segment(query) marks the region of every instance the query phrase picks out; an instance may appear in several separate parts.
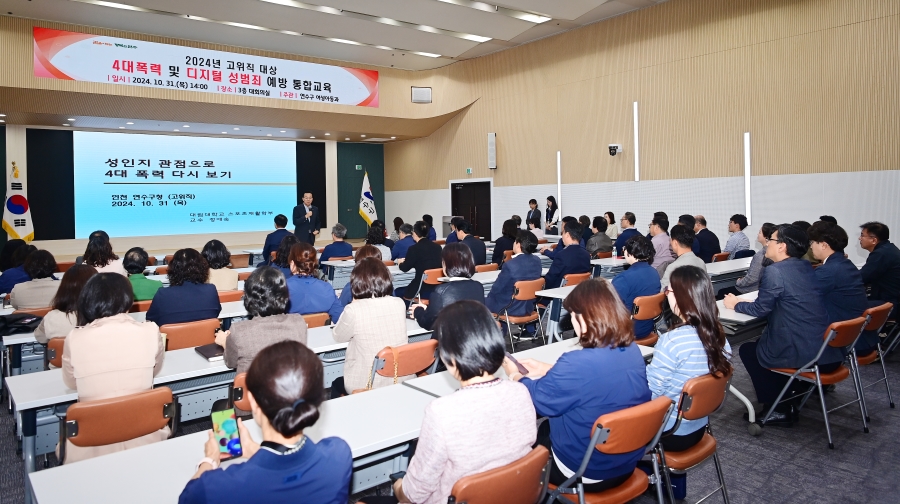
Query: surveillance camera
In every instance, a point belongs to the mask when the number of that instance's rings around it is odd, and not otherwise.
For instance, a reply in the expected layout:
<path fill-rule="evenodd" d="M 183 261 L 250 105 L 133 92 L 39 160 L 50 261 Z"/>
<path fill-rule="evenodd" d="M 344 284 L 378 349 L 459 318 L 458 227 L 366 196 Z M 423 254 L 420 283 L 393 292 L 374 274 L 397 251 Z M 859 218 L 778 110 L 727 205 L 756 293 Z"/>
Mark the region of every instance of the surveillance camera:
<path fill-rule="evenodd" d="M 621 153 L 622 151 L 622 146 L 619 144 L 609 144 L 608 149 L 609 147 L 609 152 L 610 156 L 616 156 L 617 153 Z"/>

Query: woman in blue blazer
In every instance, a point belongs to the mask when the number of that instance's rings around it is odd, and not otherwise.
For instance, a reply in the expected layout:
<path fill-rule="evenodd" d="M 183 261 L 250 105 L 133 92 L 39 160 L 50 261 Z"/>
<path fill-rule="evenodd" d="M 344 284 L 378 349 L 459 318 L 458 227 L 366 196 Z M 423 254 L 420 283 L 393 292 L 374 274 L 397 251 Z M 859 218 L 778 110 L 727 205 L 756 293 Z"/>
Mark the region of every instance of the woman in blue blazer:
<path fill-rule="evenodd" d="M 541 260 L 535 254 L 537 243 L 537 239 L 531 231 L 519 230 L 512 248 L 514 255 L 510 260 L 505 262 L 497 278 L 485 300 L 485 304 L 491 312 L 497 314 L 510 303 L 515 287 L 515 283 L 519 281 L 535 280 L 541 277 L 542 269 Z M 534 312 L 534 301 L 513 301 L 508 310 L 510 316 L 524 316 Z"/>
<path fill-rule="evenodd" d="M 209 277 L 209 265 L 198 250 L 187 248 L 176 251 L 168 268 L 169 286 L 158 289 L 146 314 L 146 320 L 154 322 L 161 326 L 166 324 L 192 322 L 201 320 L 218 318 L 221 306 L 215 285 L 206 283 Z"/>
<path fill-rule="evenodd" d="M 622 250 L 626 261 L 631 266 L 613 278 L 612 283 L 629 314 L 633 313 L 634 301 L 635 297 L 654 295 L 659 293 L 661 289 L 660 277 L 656 269 L 650 266 L 656 251 L 651 242 L 645 237 L 638 234 L 627 240 Z M 653 331 L 654 321 L 649 319 L 644 321 L 634 321 L 634 332 L 637 339 L 644 338 Z"/>
<path fill-rule="evenodd" d="M 330 315 L 332 323 L 337 323 L 343 310 L 343 306 L 336 295 L 333 287 L 328 283 L 319 279 L 315 275 L 318 265 L 316 249 L 308 243 L 298 242 L 290 250 L 289 261 L 292 275 L 286 279 L 290 296 L 289 313 L 309 314 L 326 312 Z"/>

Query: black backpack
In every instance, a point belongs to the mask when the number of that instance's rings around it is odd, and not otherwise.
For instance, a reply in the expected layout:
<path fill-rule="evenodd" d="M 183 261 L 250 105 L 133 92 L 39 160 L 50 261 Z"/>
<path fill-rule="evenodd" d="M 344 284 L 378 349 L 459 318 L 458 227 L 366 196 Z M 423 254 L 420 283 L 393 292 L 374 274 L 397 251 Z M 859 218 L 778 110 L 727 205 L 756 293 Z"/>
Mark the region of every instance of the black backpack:
<path fill-rule="evenodd" d="M 43 317 L 26 313 L 20 313 L 0 316 L 0 336 L 5 336 L 20 333 L 34 332 L 41 322 Z"/>

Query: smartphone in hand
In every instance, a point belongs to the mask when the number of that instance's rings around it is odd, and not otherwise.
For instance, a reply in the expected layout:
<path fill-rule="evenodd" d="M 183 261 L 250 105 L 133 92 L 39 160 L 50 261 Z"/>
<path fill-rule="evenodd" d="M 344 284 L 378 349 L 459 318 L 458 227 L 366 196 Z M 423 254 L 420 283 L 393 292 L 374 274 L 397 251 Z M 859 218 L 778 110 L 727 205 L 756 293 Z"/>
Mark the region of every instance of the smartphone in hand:
<path fill-rule="evenodd" d="M 234 408 L 224 410 L 211 412 L 211 418 L 215 439 L 219 445 L 220 453 L 220 459 L 225 460 L 242 456 L 242 450 L 238 426 Z"/>
<path fill-rule="evenodd" d="M 527 368 L 523 366 L 520 362 L 508 352 L 504 353 L 508 359 L 509 358 L 516 366 L 518 370 L 523 376 L 528 374 L 529 372 Z"/>

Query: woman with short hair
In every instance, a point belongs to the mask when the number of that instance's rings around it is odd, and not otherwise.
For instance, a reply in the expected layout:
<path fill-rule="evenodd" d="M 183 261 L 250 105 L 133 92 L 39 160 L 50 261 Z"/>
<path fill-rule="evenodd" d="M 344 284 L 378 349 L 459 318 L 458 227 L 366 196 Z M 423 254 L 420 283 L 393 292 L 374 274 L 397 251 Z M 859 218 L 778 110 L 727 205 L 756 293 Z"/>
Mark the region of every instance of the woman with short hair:
<path fill-rule="evenodd" d="M 351 287 L 353 302 L 346 307 L 333 332 L 335 341 L 348 343 L 344 368 L 344 376 L 335 380 L 331 386 L 332 398 L 361 389 L 376 388 L 393 384 L 395 378 L 376 375 L 373 381 L 369 382 L 374 358 L 378 352 L 388 346 L 398 346 L 408 343 L 405 315 L 406 307 L 403 299 L 392 296 L 393 288 L 392 277 L 383 262 L 373 257 L 368 257 L 357 263 L 351 274 Z M 398 381 L 407 380 L 411 375 L 398 377 Z"/>
<path fill-rule="evenodd" d="M 206 243 L 201 252 L 202 255 L 209 265 L 210 270 L 207 283 L 214 285 L 218 291 L 235 290 L 238 288 L 238 272 L 229 268 L 230 263 L 231 254 L 223 242 L 214 239 Z"/>
<path fill-rule="evenodd" d="M 655 250 L 650 240 L 643 236 L 637 234 L 627 240 L 621 252 L 630 267 L 617 275 L 612 279 L 612 284 L 629 314 L 633 313 L 635 297 L 656 295 L 661 291 L 661 285 L 659 273 L 651 265 L 655 254 Z M 634 321 L 635 338 L 640 339 L 647 337 L 654 329 L 654 321 L 652 320 Z"/>
<path fill-rule="evenodd" d="M 393 218 L 393 222 L 394 230 L 390 234 L 388 238 L 393 242 L 399 241 L 399 232 L 400 226 L 404 225 L 404 221 L 400 216 Z"/>
<path fill-rule="evenodd" d="M 165 354 L 165 350 L 158 325 L 150 321 L 138 322 L 128 314 L 133 304 L 132 290 L 129 281 L 122 275 L 107 272 L 94 275 L 87 281 L 78 298 L 77 326 L 66 338 L 62 359 L 62 374 L 64 385 L 78 392 L 78 401 L 90 401 L 130 395 L 153 388 L 153 378 L 161 369 Z M 158 431 L 124 442 L 94 447 L 80 447 L 67 442 L 65 463 L 69 463 L 167 439 L 169 435 L 169 427 L 164 427 Z"/>
<path fill-rule="evenodd" d="M 289 234 L 283 238 L 276 251 L 275 256 L 268 266 L 278 268 L 286 278 L 290 278 L 293 274 L 290 265 L 290 252 L 293 246 L 301 241 L 293 234 Z"/>
<path fill-rule="evenodd" d="M 16 250 L 26 244 L 25 240 L 17 239 L 11 239 L 6 242 L 0 251 L 0 272 L 3 272 L 16 266 L 13 263 L 13 256 Z"/>
<path fill-rule="evenodd" d="M 71 266 L 65 273 L 55 295 L 50 304 L 53 309 L 45 316 L 35 331 L 35 339 L 42 344 L 47 344 L 50 338 L 66 337 L 77 325 L 78 298 L 87 282 L 97 273 L 96 269 L 85 264 Z"/>
<path fill-rule="evenodd" d="M 410 307 L 410 318 L 415 319 L 423 329 L 430 330 L 442 309 L 460 300 L 471 300 L 484 304 L 484 288 L 482 283 L 471 279 L 475 272 L 474 258 L 470 248 L 462 243 L 451 243 L 444 247 L 441 254 L 443 273 L 446 281 L 435 287 L 429 298 L 429 304 L 414 303 Z"/>
<path fill-rule="evenodd" d="M 355 264 L 357 264 L 364 259 L 368 257 L 374 257 L 379 260 L 383 260 L 383 257 L 390 257 L 390 254 L 383 256 L 381 250 L 372 245 L 367 244 L 358 249 L 354 258 Z M 342 290 L 339 298 L 341 305 L 345 307 L 352 302 L 352 294 L 351 283 L 348 279 L 348 281 Z"/>
<path fill-rule="evenodd" d="M 262 443 L 257 443 L 240 419 L 237 423 L 245 462 L 220 469 L 220 448 L 212 431 L 204 448 L 205 456 L 199 463 L 197 471 L 179 497 L 179 504 L 221 504 L 255 502 L 282 504 L 305 502 L 327 504 L 347 504 L 352 470 L 352 453 L 346 442 L 339 438 L 329 437 L 316 442 L 304 435 L 304 430 L 315 424 L 319 417 L 319 409 L 324 399 L 323 368 L 319 357 L 305 346 L 295 341 L 281 341 L 260 351 L 247 371 L 246 388 L 254 419 L 262 431 Z"/>
<path fill-rule="evenodd" d="M 513 250 L 513 244 L 516 240 L 517 232 L 519 231 L 518 227 L 512 219 L 504 221 L 502 228 L 502 236 L 496 239 L 493 252 L 491 259 L 492 263 L 500 265 L 504 260 L 505 256 L 505 252 Z"/>
<path fill-rule="evenodd" d="M 391 250 L 385 243 L 384 228 L 373 226 L 369 228 L 366 237 L 366 244 L 375 248 L 379 251 L 382 257 L 391 257 Z M 357 249 L 357 255 L 359 252 Z"/>
<path fill-rule="evenodd" d="M 99 230 L 90 234 L 88 243 L 82 259 L 83 263 L 93 267 L 97 269 L 98 273 L 111 272 L 120 274 L 127 277 L 127 272 L 124 268 L 120 259 L 113 251 L 109 236 L 105 231 Z"/>
<path fill-rule="evenodd" d="M 317 252 L 313 246 L 304 242 L 298 242 L 291 248 L 289 257 L 291 276 L 286 279 L 290 297 L 289 313 L 307 314 L 328 312 L 333 324 L 342 316 L 343 307 L 338 299 L 332 286 L 328 283 L 319 279 L 315 276 L 318 267 Z"/>
<path fill-rule="evenodd" d="M 530 359 L 521 359 L 521 363 L 529 372 L 523 376 L 508 358 L 504 363 L 504 369 L 512 380 L 521 381 L 530 392 L 538 415 L 550 417 L 541 426 L 538 433 L 538 443 L 548 447 L 552 454 L 550 482 L 556 485 L 561 484 L 578 470 L 588 447 L 593 426 L 599 416 L 648 402 L 651 397 L 643 358 L 634 337 L 631 319 L 615 290 L 605 279 L 593 279 L 579 284 L 563 301 L 563 307 L 570 313 L 580 350 L 564 353 L 554 365 Z M 645 451 L 643 447 L 631 452 L 611 455 L 593 451 L 582 479 L 585 492 L 597 492 L 618 486 L 629 479 Z"/>
<path fill-rule="evenodd" d="M 0 294 L 5 293 L 10 293 L 16 285 L 32 280 L 25 270 L 24 265 L 29 255 L 37 250 L 36 246 L 23 244 L 14 251 L 12 255 L 11 262 L 12 267 L 4 271 L 0 278 Z"/>
<path fill-rule="evenodd" d="M 57 268 L 57 264 L 52 254 L 45 250 L 37 250 L 29 255 L 23 265 L 25 271 L 32 280 L 20 283 L 14 286 L 10 294 L 10 303 L 14 309 L 27 309 L 48 307 L 56 294 L 60 282 L 53 275 Z"/>
<path fill-rule="evenodd" d="M 218 318 L 221 306 L 215 286 L 207 283 L 209 276 L 209 265 L 196 249 L 187 248 L 176 251 L 168 268 L 169 287 L 159 289 L 154 296 L 145 318 L 160 325 L 190 322 Z"/>

